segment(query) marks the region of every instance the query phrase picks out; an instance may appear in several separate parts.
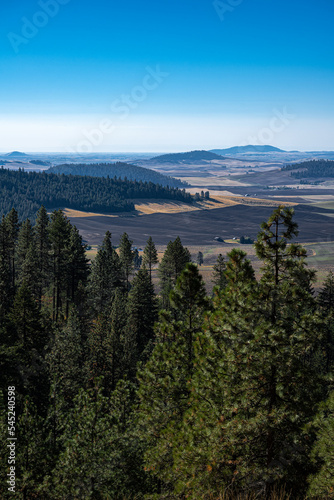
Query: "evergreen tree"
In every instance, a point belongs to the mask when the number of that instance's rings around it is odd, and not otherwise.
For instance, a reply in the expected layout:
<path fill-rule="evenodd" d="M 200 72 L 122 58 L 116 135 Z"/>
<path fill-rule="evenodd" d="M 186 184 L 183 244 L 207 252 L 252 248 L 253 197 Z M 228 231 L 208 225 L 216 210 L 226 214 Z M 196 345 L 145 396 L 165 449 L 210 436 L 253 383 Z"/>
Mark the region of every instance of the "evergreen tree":
<path fill-rule="evenodd" d="M 213 284 L 221 289 L 225 288 L 225 287 L 227 283 L 227 279 L 225 274 L 226 270 L 226 266 L 224 258 L 221 253 L 219 254 L 216 262 L 214 266 L 213 265 L 212 278 L 212 282 Z"/>
<path fill-rule="evenodd" d="M 198 265 L 201 266 L 204 262 L 203 254 L 200 250 L 197 255 L 197 256 L 196 260 Z"/>
<path fill-rule="evenodd" d="M 138 249 L 136 248 L 133 252 L 133 262 L 134 268 L 135 270 L 139 270 L 142 264 L 142 260 L 143 260 L 139 253 Z"/>
<path fill-rule="evenodd" d="M 203 280 L 199 274 L 197 266 L 189 262 L 178 279 L 175 289 L 171 294 L 171 305 L 178 308 L 180 320 L 176 321 L 165 315 L 160 316 L 162 323 L 157 325 L 157 335 L 160 341 L 155 347 L 152 354 L 143 371 L 139 373 L 140 387 L 139 393 L 141 402 L 139 412 L 141 420 L 148 438 L 148 448 L 145 455 L 146 468 L 164 484 L 163 488 L 164 492 L 171 491 L 177 474 L 174 467 L 176 457 L 174 453 L 173 442 L 182 422 L 184 414 L 188 407 L 189 386 L 194 368 L 194 361 L 193 343 L 201 329 L 203 321 L 202 316 L 204 310 L 208 307 Z M 163 335 L 159 334 L 159 330 L 164 331 Z M 163 324 L 166 319 L 167 325 Z"/>
<path fill-rule="evenodd" d="M 67 289 L 66 285 L 68 278 L 69 248 L 69 243 L 71 231 L 70 223 L 68 219 L 64 214 L 62 210 L 55 210 L 51 216 L 51 222 L 48 227 L 49 236 L 51 248 L 52 270 L 53 279 L 52 298 L 52 302 L 53 320 L 57 322 L 60 318 L 60 314 L 64 312 L 63 309 L 64 295 L 63 291 Z"/>
<path fill-rule="evenodd" d="M 48 229 L 50 221 L 46 209 L 42 205 L 37 214 L 36 223 L 34 227 L 35 247 L 37 263 L 38 275 L 37 285 L 38 287 L 38 296 L 39 304 L 40 306 L 43 294 L 50 284 L 51 278 L 50 242 Z"/>
<path fill-rule="evenodd" d="M 44 360 L 45 348 L 49 338 L 48 326 L 45 322 L 39 311 L 35 301 L 27 284 L 24 282 L 17 292 L 15 296 L 14 304 L 8 314 L 8 321 L 7 332 L 11 341 L 11 345 L 16 347 L 15 356 L 12 360 L 12 376 L 18 389 L 18 392 L 21 396 L 30 395 L 34 403 L 39 406 L 40 411 L 45 411 L 49 389 L 49 383 L 47 375 L 46 366 Z"/>
<path fill-rule="evenodd" d="M 142 465 L 142 440 L 136 431 L 133 413 L 133 406 L 136 401 L 134 397 L 134 387 L 127 382 L 121 382 L 110 398 L 103 396 L 103 392 L 97 381 L 93 388 L 85 392 L 82 388 L 74 400 L 74 407 L 65 423 L 65 429 L 62 439 L 62 450 L 55 468 L 50 475 L 45 478 L 42 490 L 47 498 L 53 499 L 66 498 L 112 498 L 116 500 L 122 500 L 126 497 L 134 498 L 137 496 L 142 497 L 147 490 L 146 480 Z"/>
<path fill-rule="evenodd" d="M 70 230 L 70 235 L 67 249 L 68 253 L 67 287 L 66 316 L 67 318 L 69 314 L 69 307 L 71 303 L 77 305 L 79 305 L 77 294 L 80 282 L 84 287 L 87 281 L 89 269 L 88 268 L 88 260 L 86 256 L 86 248 L 82 241 L 82 237 L 76 227 L 71 225 Z"/>
<path fill-rule="evenodd" d="M 194 346 L 196 369 L 191 382 L 188 410 L 184 417 L 182 429 L 173 441 L 178 444 L 173 456 L 179 458 L 173 466 L 178 472 L 176 486 L 179 492 L 194 497 L 201 494 L 219 494 L 224 487 L 238 492 L 251 489 L 269 499 L 274 487 L 285 484 L 288 491 L 292 490 L 294 495 L 302 493 L 305 488 L 307 473 L 311 470 L 308 457 L 312 440 L 303 427 L 312 420 L 315 407 L 323 395 L 322 380 L 315 357 L 322 338 L 322 322 L 313 311 L 314 300 L 309 291 L 300 286 L 300 276 L 308 276 L 304 261 L 305 251 L 297 245 L 287 245 L 297 231 L 291 210 L 279 207 L 262 227 L 257 244 L 258 255 L 264 260 L 263 274 L 259 285 L 252 279 L 249 264 L 245 266 L 244 255 L 232 251 L 227 266 L 228 283 L 226 288 L 215 297 L 215 313 L 207 318 L 203 332 L 199 334 Z M 245 271 L 250 279 L 245 280 Z"/>
<path fill-rule="evenodd" d="M 119 250 L 119 254 L 121 266 L 124 278 L 124 285 L 126 290 L 129 291 L 129 278 L 134 268 L 134 253 L 132 250 L 132 242 L 128 237 L 127 233 L 123 233 L 120 240 Z"/>
<path fill-rule="evenodd" d="M 138 362 L 147 360 L 153 347 L 154 335 L 154 324 L 157 318 L 157 304 L 153 286 L 151 282 L 149 274 L 145 267 L 140 269 L 134 278 L 128 300 L 128 317 L 124 340 L 125 363 L 128 368 L 130 377 L 134 377 L 136 372 L 136 367 Z"/>
<path fill-rule="evenodd" d="M 12 286 L 12 279 L 9 256 L 8 252 L 7 243 L 7 231 L 3 217 L 0 227 L 0 320 L 2 324 L 10 306 L 11 306 L 14 295 L 14 290 Z"/>
<path fill-rule="evenodd" d="M 37 262 L 35 244 L 33 234 L 33 229 L 28 218 L 22 224 L 19 231 L 16 250 L 17 283 L 19 287 L 23 282 L 27 283 L 32 293 L 36 297 L 38 297 L 38 290 L 37 286 L 38 278 L 38 264 Z"/>
<path fill-rule="evenodd" d="M 111 242 L 111 233 L 107 231 L 101 247 L 98 251 L 96 257 L 93 262 L 91 267 L 90 284 L 90 289 L 92 305 L 95 315 L 103 314 L 111 305 L 112 298 L 116 289 L 121 286 L 121 266 L 118 254 L 114 249 Z"/>
<path fill-rule="evenodd" d="M 310 486 L 308 493 L 310 498 L 322 498 L 331 499 L 334 495 L 334 392 L 332 392 L 326 402 L 322 404 L 316 417 L 315 424 L 317 431 L 317 439 L 313 451 L 313 457 L 316 463 L 320 463 L 320 468 L 318 472 L 309 478 Z"/>
<path fill-rule="evenodd" d="M 104 395 L 109 396 L 116 386 L 118 381 L 123 377 L 129 368 L 124 360 L 123 339 L 127 319 L 126 304 L 126 298 L 120 289 L 116 289 L 111 309 L 110 317 L 101 315 L 88 334 L 88 350 L 89 348 L 87 363 L 89 384 L 93 384 L 96 378 L 103 377 L 103 391 Z"/>
<path fill-rule="evenodd" d="M 334 310 L 334 275 L 332 271 L 330 271 L 327 276 L 322 288 L 319 293 L 318 302 L 325 314 L 331 314 Z"/>
<path fill-rule="evenodd" d="M 322 347 L 326 356 L 325 373 L 331 373 L 334 363 L 334 274 L 330 271 L 318 296 L 317 300 L 320 307 L 320 313 L 323 317 L 323 321 L 326 333 Z M 319 368 L 323 370 L 323 365 Z"/>
<path fill-rule="evenodd" d="M 19 228 L 18 217 L 18 212 L 13 208 L 6 216 L 3 221 L 5 226 L 7 240 L 6 244 L 7 252 L 9 262 L 11 277 L 11 286 L 14 291 L 15 289 L 15 279 L 16 275 L 15 268 L 15 248 L 17 240 Z"/>
<path fill-rule="evenodd" d="M 162 299 L 164 308 L 170 308 L 169 297 L 170 292 L 175 284 L 177 279 L 185 267 L 188 262 L 191 262 L 191 258 L 189 250 L 183 246 L 179 237 L 178 236 L 174 242 L 170 241 L 167 246 L 166 250 L 159 266 L 159 271 Z"/>
<path fill-rule="evenodd" d="M 143 264 L 148 268 L 150 276 L 151 279 L 152 277 L 152 269 L 154 265 L 158 263 L 158 254 L 154 243 L 152 237 L 149 237 L 146 246 L 144 250 L 143 259 Z"/>

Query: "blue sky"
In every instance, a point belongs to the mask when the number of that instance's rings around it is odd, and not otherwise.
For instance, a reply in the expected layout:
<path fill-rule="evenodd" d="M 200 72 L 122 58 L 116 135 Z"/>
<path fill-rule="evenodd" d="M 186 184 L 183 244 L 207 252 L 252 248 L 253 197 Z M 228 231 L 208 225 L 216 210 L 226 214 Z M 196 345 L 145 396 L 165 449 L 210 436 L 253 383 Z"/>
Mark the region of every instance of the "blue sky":
<path fill-rule="evenodd" d="M 333 30 L 334 4 L 332 0 L 220 0 L 215 4 L 210 0 L 171 0 L 167 2 L 130 0 L 126 2 L 74 0 L 22 0 L 2 6 L 0 56 L 0 150 L 22 149 L 28 151 L 170 151 L 224 147 L 252 142 L 269 143 L 283 148 L 307 150 L 334 149 L 334 34 Z"/>

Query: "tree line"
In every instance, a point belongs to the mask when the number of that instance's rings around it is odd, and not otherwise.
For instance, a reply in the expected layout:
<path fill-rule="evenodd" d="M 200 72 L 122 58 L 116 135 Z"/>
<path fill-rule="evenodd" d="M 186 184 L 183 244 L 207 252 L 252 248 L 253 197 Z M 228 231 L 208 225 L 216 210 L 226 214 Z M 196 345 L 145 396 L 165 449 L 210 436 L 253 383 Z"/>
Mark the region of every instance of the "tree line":
<path fill-rule="evenodd" d="M 66 174 L 97 177 L 109 177 L 114 178 L 115 176 L 120 179 L 134 181 L 150 182 L 156 184 L 166 187 L 175 188 L 182 188 L 188 185 L 187 183 L 175 178 L 168 176 L 147 168 L 121 162 L 117 162 L 115 163 L 105 163 L 83 164 L 62 164 L 51 167 L 46 171 L 47 173 Z"/>
<path fill-rule="evenodd" d="M 182 190 L 172 187 L 166 187 L 150 182 L 123 180 L 116 177 L 110 178 L 104 178 L 59 174 L 40 172 L 26 172 L 22 169 L 15 171 L 1 167 L 0 172 L 0 216 L 7 214 L 14 205 L 18 211 L 22 219 L 29 218 L 33 221 L 39 208 L 42 204 L 49 209 L 64 207 L 78 210 L 105 213 L 135 210 L 133 200 L 137 198 L 157 198 L 177 200 L 189 203 L 193 200 L 191 195 Z"/>
<path fill-rule="evenodd" d="M 334 177 L 334 160 L 310 160 L 299 163 L 288 165 L 282 168 L 283 171 L 288 171 L 292 169 L 291 176 L 299 179 L 310 178 L 319 178 Z M 299 172 L 295 172 L 292 170 L 297 170 L 298 168 Z"/>
<path fill-rule="evenodd" d="M 293 498 L 333 498 L 334 395 L 333 390 L 334 338 L 334 274 L 329 274 L 318 296 L 313 293 L 315 272 L 307 268 L 306 250 L 292 240 L 298 233 L 292 209 L 281 206 L 262 225 L 255 245 L 257 256 L 262 262 L 262 275 L 258 280 L 246 253 L 239 249 L 232 249 L 226 259 L 220 254 L 213 270 L 214 294 L 208 297 L 200 271 L 179 238 L 169 243 L 160 261 L 152 237 L 148 241 L 141 260 L 126 232 L 115 249 L 111 233 L 107 232 L 94 260 L 88 261 L 81 236 L 60 209 L 48 216 L 44 207 L 40 207 L 34 227 L 28 219 L 21 223 L 14 208 L 4 217 L 0 225 L 0 306 L 1 446 L 6 451 L 7 427 L 6 415 L 7 387 L 15 386 L 17 401 L 16 488 L 17 498 L 65 499 L 204 498 L 245 498 L 252 493 L 256 498 L 273 499 L 276 491 L 283 490 Z M 0 458 L 0 498 L 10 498 L 6 483 L 8 470 L 7 458 L 4 452 Z M 155 291 L 152 281 L 152 270 L 158 266 L 159 294 Z"/>

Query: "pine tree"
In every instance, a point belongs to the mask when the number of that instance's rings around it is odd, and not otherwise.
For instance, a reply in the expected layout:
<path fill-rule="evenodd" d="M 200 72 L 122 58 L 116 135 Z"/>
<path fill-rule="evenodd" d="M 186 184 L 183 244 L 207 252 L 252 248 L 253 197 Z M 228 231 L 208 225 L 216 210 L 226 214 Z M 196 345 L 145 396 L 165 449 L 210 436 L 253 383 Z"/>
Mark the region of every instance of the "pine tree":
<path fill-rule="evenodd" d="M 78 301 L 77 293 L 80 282 L 85 287 L 88 277 L 89 270 L 88 267 L 88 260 L 86 256 L 86 248 L 82 241 L 82 237 L 76 227 L 71 225 L 70 234 L 67 251 L 69 256 L 68 259 L 67 284 L 66 317 L 69 315 L 69 307 L 71 303 L 79 306 Z"/>
<path fill-rule="evenodd" d="M 201 330 L 203 319 L 203 313 L 208 306 L 203 282 L 196 265 L 189 263 L 179 277 L 175 288 L 171 294 L 171 301 L 172 307 L 177 307 L 180 320 L 173 320 L 169 317 L 164 315 L 160 317 L 162 324 L 157 325 L 157 335 L 160 342 L 156 345 L 150 358 L 145 367 L 139 374 L 140 385 L 139 394 L 141 402 L 139 412 L 141 420 L 148 438 L 148 448 L 145 455 L 146 468 L 164 484 L 164 491 L 170 491 L 177 475 L 175 468 L 175 458 L 173 444 L 174 438 L 178 431 L 187 408 L 190 388 L 190 382 L 195 364 L 193 346 L 195 339 Z M 163 325 L 165 317 L 168 323 Z M 159 334 L 159 330 L 163 330 L 163 335 Z"/>
<path fill-rule="evenodd" d="M 175 284 L 177 279 L 185 267 L 188 262 L 191 262 L 191 258 L 189 250 L 183 246 L 179 237 L 178 236 L 174 242 L 170 241 L 167 246 L 166 250 L 159 266 L 160 283 L 162 292 L 163 306 L 165 308 L 170 308 L 169 297 L 170 292 Z"/>
<path fill-rule="evenodd" d="M 314 422 L 317 430 L 317 438 L 313 450 L 313 457 L 315 462 L 320 466 L 318 472 L 309 478 L 310 486 L 308 492 L 309 498 L 323 498 L 329 499 L 333 498 L 334 486 L 334 392 L 332 392 L 326 402 L 321 405 Z"/>
<path fill-rule="evenodd" d="M 326 333 L 322 347 L 326 356 L 326 362 L 324 366 L 318 367 L 323 370 L 325 365 L 325 373 L 330 373 L 334 364 L 334 274 L 330 271 L 319 294 L 317 299 L 320 309 L 320 313 L 323 317 L 323 321 Z"/>
<path fill-rule="evenodd" d="M 38 290 L 37 286 L 38 278 L 38 265 L 36 255 L 36 251 L 33 232 L 33 229 L 28 218 L 22 224 L 19 231 L 16 249 L 17 286 L 21 286 L 23 282 L 26 282 L 34 296 L 38 298 Z"/>
<path fill-rule="evenodd" d="M 50 248 L 51 248 L 48 229 L 50 221 L 46 209 L 42 205 L 37 214 L 36 221 L 34 228 L 35 245 L 38 274 L 38 282 L 37 280 L 39 306 L 41 306 L 41 303 L 43 294 L 48 287 L 51 281 L 51 263 Z"/>
<path fill-rule="evenodd" d="M 154 324 L 157 319 L 157 304 L 153 286 L 151 282 L 149 274 L 145 267 L 140 269 L 134 278 L 128 300 L 128 318 L 125 331 L 124 342 L 125 363 L 128 368 L 129 377 L 134 377 L 136 372 L 137 363 L 148 359 L 150 352 L 152 351 L 154 338 Z"/>
<path fill-rule="evenodd" d="M 204 262 L 203 254 L 200 250 L 197 255 L 197 256 L 196 260 L 198 265 L 201 266 Z"/>
<path fill-rule="evenodd" d="M 323 322 L 314 312 L 314 300 L 308 289 L 302 288 L 300 277 L 307 277 L 308 271 L 304 262 L 305 252 L 300 246 L 287 244 L 297 231 L 291 210 L 279 207 L 262 227 L 256 247 L 259 256 L 264 262 L 263 274 L 259 284 L 252 278 L 249 266 L 241 253 L 231 252 L 227 268 L 228 283 L 226 288 L 215 296 L 215 312 L 207 320 L 194 345 L 196 369 L 192 378 L 187 412 L 184 417 L 183 426 L 173 442 L 178 444 L 174 456 L 178 458 L 175 464 L 178 492 L 191 496 L 221 493 L 223 487 L 237 491 L 252 490 L 269 498 L 274 487 L 279 487 L 283 484 L 296 495 L 305 491 L 306 476 L 310 470 L 309 456 L 312 439 L 303 429 L 312 419 L 316 405 L 323 395 L 322 380 L 315 357 L 322 339 Z"/>
<path fill-rule="evenodd" d="M 7 241 L 6 245 L 11 275 L 11 286 L 14 291 L 15 289 L 15 279 L 16 275 L 15 264 L 15 248 L 17 240 L 19 228 L 18 215 L 16 210 L 13 208 L 6 216 L 3 221 L 6 229 L 7 235 Z"/>
<path fill-rule="evenodd" d="M 158 263 L 158 254 L 154 243 L 152 237 L 149 237 L 146 246 L 144 250 L 143 259 L 143 264 L 147 267 L 149 271 L 150 277 L 152 280 L 152 269 L 154 265 Z"/>
<path fill-rule="evenodd" d="M 126 290 L 129 291 L 130 286 L 129 282 L 129 278 L 131 274 L 134 267 L 134 254 L 132 250 L 132 242 L 128 237 L 127 233 L 123 233 L 120 240 L 119 251 L 119 256 L 124 278 L 124 285 Z"/>
<path fill-rule="evenodd" d="M 90 289 L 92 305 L 95 315 L 104 314 L 111 305 L 111 302 L 116 289 L 121 286 L 121 280 L 122 276 L 121 269 L 121 264 L 118 255 L 114 249 L 111 242 L 111 233 L 108 231 L 105 236 L 102 245 L 99 249 L 91 267 L 90 282 Z"/>
<path fill-rule="evenodd" d="M 334 310 L 334 275 L 332 271 L 330 271 L 327 276 L 322 288 L 319 293 L 318 300 L 319 305 L 323 310 L 325 314 L 331 314 Z"/>
<path fill-rule="evenodd" d="M 48 231 L 51 248 L 52 270 L 53 279 L 52 302 L 53 320 L 57 322 L 64 312 L 63 309 L 64 295 L 63 291 L 66 290 L 66 284 L 68 277 L 69 247 L 69 243 L 71 231 L 70 223 L 68 219 L 64 214 L 62 210 L 55 210 L 51 216 L 51 222 L 48 227 Z"/>
<path fill-rule="evenodd" d="M 16 347 L 15 356 L 12 361 L 12 365 L 19 394 L 23 396 L 30 395 L 34 403 L 39 406 L 40 410 L 45 410 L 48 392 L 49 392 L 49 384 L 44 357 L 44 351 L 49 339 L 48 326 L 39 311 L 36 303 L 27 284 L 24 282 L 17 292 L 15 296 L 14 304 L 8 314 L 8 323 L 7 330 L 11 340 L 11 345 Z"/>
<path fill-rule="evenodd" d="M 124 359 L 123 342 L 125 327 L 127 321 L 126 302 L 126 298 L 123 291 L 116 289 L 111 309 L 110 316 L 100 316 L 89 332 L 87 345 L 88 349 L 87 367 L 89 384 L 93 384 L 95 379 L 103 376 L 103 394 L 108 397 L 116 387 L 117 383 L 127 372 L 129 368 Z"/>
<path fill-rule="evenodd" d="M 212 276 L 212 280 L 211 280 L 213 284 L 221 289 L 225 288 L 227 281 L 225 273 L 226 271 L 226 266 L 224 257 L 220 253 L 214 266 L 213 267 Z"/>
<path fill-rule="evenodd" d="M 64 422 L 65 430 L 61 439 L 62 449 L 56 466 L 50 475 L 46 476 L 42 488 L 45 498 L 55 499 L 64 498 L 111 498 L 118 500 L 128 497 L 133 498 L 137 496 L 141 498 L 148 490 L 147 480 L 142 465 L 143 441 L 136 429 L 133 407 L 136 402 L 134 386 L 128 382 L 121 381 L 111 397 L 105 397 L 100 386 L 100 381 L 96 381 L 93 388 L 86 391 L 81 389 L 74 400 L 74 407 Z"/>

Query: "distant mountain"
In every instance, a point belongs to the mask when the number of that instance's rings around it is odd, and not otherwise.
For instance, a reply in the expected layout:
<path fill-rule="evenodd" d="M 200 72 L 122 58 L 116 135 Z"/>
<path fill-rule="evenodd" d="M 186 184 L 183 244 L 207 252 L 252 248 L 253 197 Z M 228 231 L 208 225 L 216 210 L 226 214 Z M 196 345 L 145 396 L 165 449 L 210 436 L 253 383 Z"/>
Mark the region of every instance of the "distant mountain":
<path fill-rule="evenodd" d="M 222 160 L 226 159 L 216 153 L 203 150 L 198 150 L 189 152 L 181 153 L 174 153 L 162 155 L 150 159 L 147 163 L 193 163 L 205 161 L 218 160 Z"/>
<path fill-rule="evenodd" d="M 153 170 L 146 168 L 120 162 L 115 163 L 87 164 L 64 164 L 51 167 L 45 173 L 64 174 L 69 174 L 82 176 L 101 177 L 105 177 L 125 179 L 133 181 L 151 182 L 165 187 L 168 186 L 174 188 L 183 188 L 188 185 L 188 184 L 172 177 L 167 176 Z"/>
<path fill-rule="evenodd" d="M 219 155 L 228 154 L 233 154 L 254 153 L 261 153 L 280 152 L 285 153 L 286 151 L 280 149 L 269 145 L 259 145 L 261 146 L 253 145 L 249 145 L 245 146 L 239 146 L 233 147 L 226 149 L 214 149 L 209 152 L 214 153 Z"/>
<path fill-rule="evenodd" d="M 7 157 L 17 157 L 15 158 L 22 157 L 26 157 L 30 156 L 26 154 L 18 151 L 14 151 L 5 155 Z"/>

